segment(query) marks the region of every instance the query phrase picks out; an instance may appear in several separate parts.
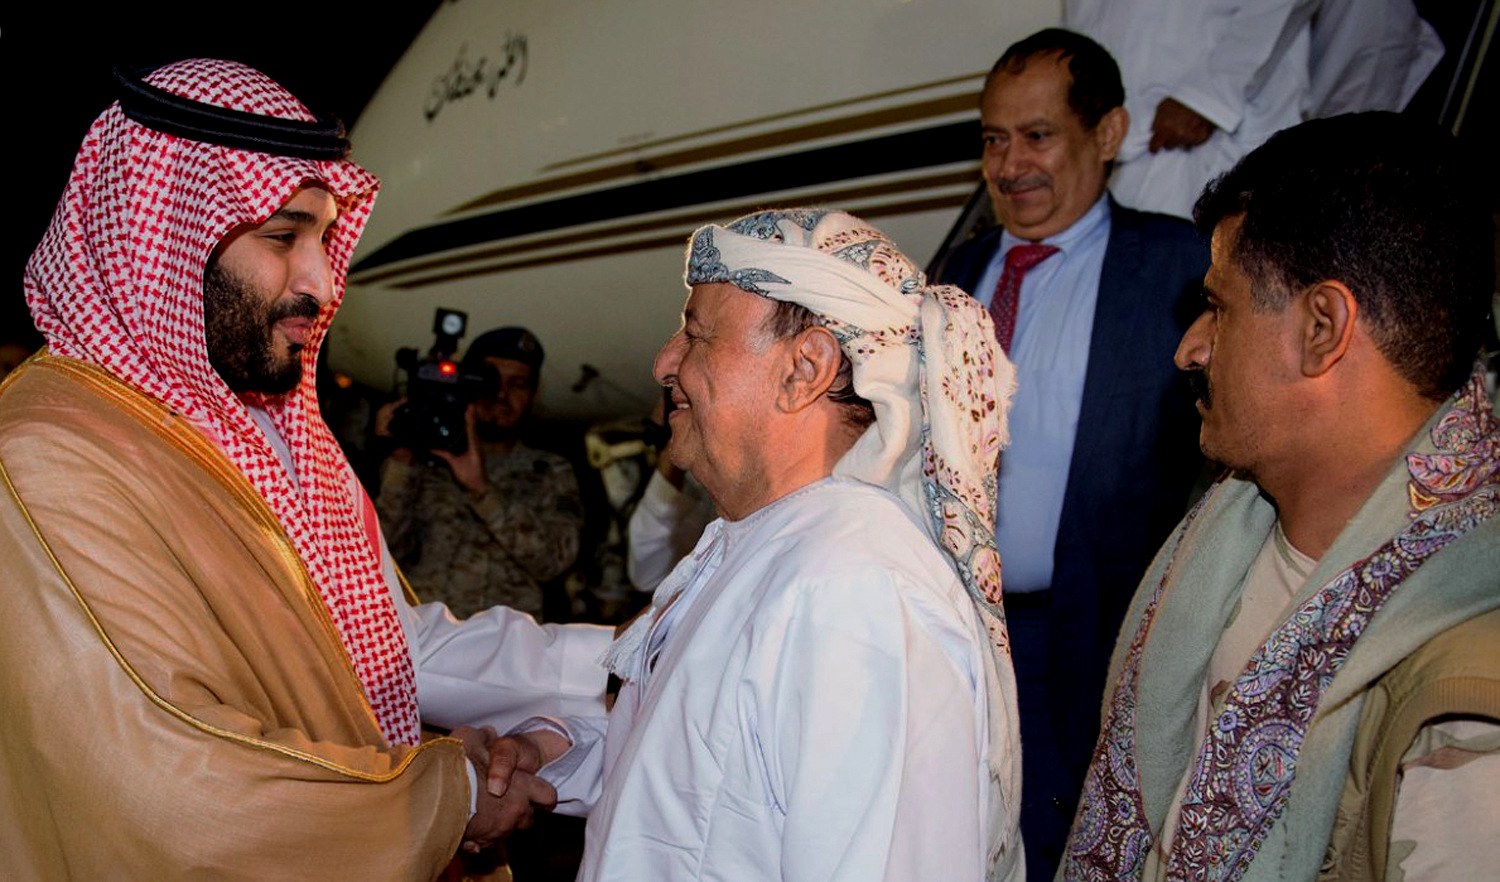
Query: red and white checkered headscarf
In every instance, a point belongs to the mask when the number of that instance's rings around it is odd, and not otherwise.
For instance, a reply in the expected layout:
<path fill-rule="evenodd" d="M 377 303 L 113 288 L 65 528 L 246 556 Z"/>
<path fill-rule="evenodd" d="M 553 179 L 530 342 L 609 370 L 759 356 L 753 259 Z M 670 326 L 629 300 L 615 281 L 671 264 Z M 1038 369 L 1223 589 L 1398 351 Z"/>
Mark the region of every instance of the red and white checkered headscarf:
<path fill-rule="evenodd" d="M 25 291 L 32 314 L 52 353 L 91 362 L 162 402 L 213 438 L 266 501 L 293 543 L 336 625 L 384 734 L 391 742 L 416 743 L 419 737 L 414 671 L 397 613 L 382 576 L 371 508 L 319 413 L 314 389 L 317 350 L 343 294 L 345 272 L 378 190 L 378 179 L 351 162 L 307 160 L 220 146 L 165 134 L 129 120 L 115 103 L 89 129 L 52 222 L 25 269 Z M 333 194 L 340 213 L 327 248 L 334 279 L 334 294 L 301 354 L 304 371 L 299 387 L 283 398 L 261 401 L 292 453 L 295 483 L 247 410 L 210 364 L 205 341 L 203 281 L 207 261 L 216 245 L 237 226 L 264 222 L 304 185 L 315 182 Z M 149 84 L 195 101 L 266 116 L 314 122 L 315 116 L 273 79 L 235 62 L 198 59 L 171 64 L 148 75 Z"/>

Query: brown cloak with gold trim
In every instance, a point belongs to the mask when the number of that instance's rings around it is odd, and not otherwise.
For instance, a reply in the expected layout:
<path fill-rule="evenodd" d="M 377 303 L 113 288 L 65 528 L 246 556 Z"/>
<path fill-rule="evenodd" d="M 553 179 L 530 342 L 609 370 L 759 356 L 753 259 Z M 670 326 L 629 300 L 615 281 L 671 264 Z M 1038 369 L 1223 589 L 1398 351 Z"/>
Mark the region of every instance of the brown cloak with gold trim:
<path fill-rule="evenodd" d="M 468 815 L 468 785 L 461 745 L 445 738 L 413 748 L 386 744 L 317 591 L 271 511 L 219 449 L 164 408 L 83 362 L 42 355 L 12 375 L 0 390 L 0 667 L 0 875 L 17 879 L 432 879 L 455 852 Z"/>

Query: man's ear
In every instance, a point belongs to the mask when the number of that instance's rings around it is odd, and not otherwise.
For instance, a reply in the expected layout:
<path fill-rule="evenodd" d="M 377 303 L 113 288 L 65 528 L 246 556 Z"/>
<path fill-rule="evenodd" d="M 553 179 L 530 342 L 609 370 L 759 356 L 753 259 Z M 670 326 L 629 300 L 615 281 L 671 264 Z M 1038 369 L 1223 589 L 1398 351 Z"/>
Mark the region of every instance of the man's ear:
<path fill-rule="evenodd" d="M 1304 315 L 1302 330 L 1302 373 L 1309 377 L 1323 376 L 1347 354 L 1359 316 L 1359 304 L 1345 283 L 1334 280 L 1325 280 L 1308 289 L 1302 296 Z"/>
<path fill-rule="evenodd" d="M 840 365 L 841 351 L 838 342 L 825 327 L 816 326 L 803 330 L 792 340 L 788 350 L 789 361 L 777 397 L 777 404 L 784 412 L 793 413 L 809 407 L 824 395 L 835 380 Z"/>
<path fill-rule="evenodd" d="M 1108 162 L 1115 159 L 1129 127 L 1129 114 L 1122 105 L 1109 110 L 1104 114 L 1096 128 L 1096 135 L 1101 152 L 1101 160 Z"/>

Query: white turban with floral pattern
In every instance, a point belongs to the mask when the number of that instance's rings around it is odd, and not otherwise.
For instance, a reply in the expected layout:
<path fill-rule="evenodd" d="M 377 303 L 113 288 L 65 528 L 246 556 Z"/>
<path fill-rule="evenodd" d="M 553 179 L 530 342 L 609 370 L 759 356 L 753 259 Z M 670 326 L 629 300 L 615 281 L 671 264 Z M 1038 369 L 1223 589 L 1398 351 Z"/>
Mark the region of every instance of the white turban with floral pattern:
<path fill-rule="evenodd" d="M 998 453 L 1007 440 L 1006 415 L 1015 385 L 1015 370 L 996 344 L 987 310 L 957 287 L 928 285 L 924 274 L 879 230 L 848 213 L 818 209 L 788 209 L 755 213 L 728 224 L 703 226 L 692 236 L 685 276 L 687 286 L 724 281 L 750 293 L 807 307 L 835 335 L 852 364 L 854 391 L 874 405 L 875 421 L 836 466 L 834 473 L 883 486 L 899 496 L 920 519 L 935 542 L 951 557 L 968 592 L 983 612 L 992 641 L 1002 653 L 1008 652 L 1001 598 L 1001 568 L 994 537 Z"/>

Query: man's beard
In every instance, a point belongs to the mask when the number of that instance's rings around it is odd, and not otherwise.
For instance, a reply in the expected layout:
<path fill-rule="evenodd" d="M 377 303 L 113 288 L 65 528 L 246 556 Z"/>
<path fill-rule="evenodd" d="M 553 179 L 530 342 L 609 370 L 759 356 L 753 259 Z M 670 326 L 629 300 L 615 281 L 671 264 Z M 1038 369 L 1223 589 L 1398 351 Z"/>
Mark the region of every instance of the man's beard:
<path fill-rule="evenodd" d="M 508 442 L 518 439 L 520 434 L 518 429 L 519 423 L 508 427 L 502 426 L 486 421 L 476 421 L 475 427 L 476 435 L 480 441 L 492 443 Z"/>
<path fill-rule="evenodd" d="M 317 318 L 321 307 L 313 297 L 303 295 L 271 304 L 247 281 L 233 274 L 216 261 L 211 261 L 205 272 L 204 285 L 205 336 L 210 363 L 236 394 L 257 393 L 273 396 L 285 395 L 297 387 L 302 375 L 301 346 L 292 345 L 285 361 L 278 361 L 273 348 L 273 334 L 275 323 L 288 318 Z"/>

